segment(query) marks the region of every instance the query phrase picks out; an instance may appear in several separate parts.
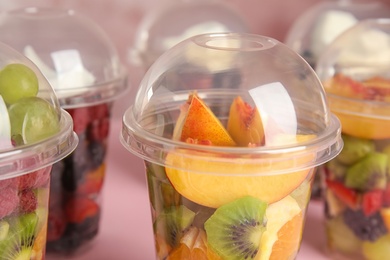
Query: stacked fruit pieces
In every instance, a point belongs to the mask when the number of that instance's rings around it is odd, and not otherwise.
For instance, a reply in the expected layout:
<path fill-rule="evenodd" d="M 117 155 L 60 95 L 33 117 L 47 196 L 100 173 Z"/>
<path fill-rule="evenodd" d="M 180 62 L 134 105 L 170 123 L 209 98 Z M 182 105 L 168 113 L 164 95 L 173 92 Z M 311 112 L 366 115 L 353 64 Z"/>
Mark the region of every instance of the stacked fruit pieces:
<path fill-rule="evenodd" d="M 232 164 L 212 159 L 221 156 L 196 149 L 196 145 L 243 147 L 255 147 L 264 145 L 263 121 L 258 110 L 253 108 L 240 97 L 235 98 L 232 103 L 226 128 L 199 96 L 191 93 L 188 100 L 181 108 L 181 112 L 173 133 L 173 139 L 195 145 L 193 149 L 174 150 L 166 156 L 166 168 L 146 162 L 149 190 L 153 215 L 156 246 L 159 259 L 293 259 L 299 248 L 303 223 L 303 215 L 310 192 L 308 177 L 310 170 L 303 170 L 277 175 L 266 175 L 270 165 L 253 162 L 240 163 L 234 156 L 226 155 Z M 284 136 L 280 142 L 297 142 L 295 135 L 292 139 Z M 285 166 L 280 161 L 272 165 L 276 170 Z M 314 138 L 310 135 L 297 137 L 297 140 Z M 312 160 L 309 156 L 303 160 Z"/>
<path fill-rule="evenodd" d="M 51 166 L 16 177 L 0 179 L 0 259 L 44 259 L 46 234 L 48 207 L 50 174 Z M 22 145 L 30 145 L 59 132 L 59 119 L 56 109 L 47 101 L 37 96 L 39 88 L 38 79 L 35 73 L 28 66 L 16 63 L 5 66 L 0 72 L 0 105 L 1 109 L 0 126 L 0 150 L 18 149 Z"/>
<path fill-rule="evenodd" d="M 383 117 L 367 118 L 358 114 L 353 113 L 349 114 L 339 114 L 343 131 L 344 148 L 338 157 L 325 165 L 326 188 L 325 195 L 327 204 L 326 211 L 328 240 L 330 247 L 350 256 L 354 255 L 368 259 L 387 259 L 390 254 L 390 203 L 390 132 L 387 126 L 390 121 Z M 390 81 L 383 78 L 376 77 L 360 82 L 339 73 L 329 83 L 325 84 L 329 93 L 355 99 L 380 102 L 389 102 L 390 86 Z M 354 111 L 371 111 L 375 113 L 387 113 L 385 109 L 377 112 L 378 108 L 373 107 L 369 104 L 354 102 L 354 107 L 349 108 Z M 343 105 L 332 100 L 334 107 L 338 108 Z M 363 129 L 359 124 L 365 124 Z"/>
<path fill-rule="evenodd" d="M 49 216 L 48 227 L 48 240 L 47 249 L 51 251 L 66 252 L 73 252 L 92 239 L 97 235 L 98 231 L 101 211 L 100 206 L 100 196 L 104 181 L 106 165 L 105 161 L 109 128 L 110 103 L 104 103 L 95 105 L 70 109 L 67 110 L 72 117 L 74 124 L 74 129 L 79 139 L 79 143 L 74 152 L 63 160 L 53 165 L 53 177 L 51 180 L 51 186 Z"/>

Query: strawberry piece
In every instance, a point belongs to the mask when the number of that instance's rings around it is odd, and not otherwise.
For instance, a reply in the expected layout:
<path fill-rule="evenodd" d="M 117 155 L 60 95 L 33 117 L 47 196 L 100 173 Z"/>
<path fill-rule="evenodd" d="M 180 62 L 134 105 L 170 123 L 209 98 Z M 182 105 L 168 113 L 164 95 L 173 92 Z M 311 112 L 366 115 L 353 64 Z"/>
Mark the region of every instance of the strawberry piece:
<path fill-rule="evenodd" d="M 358 205 L 358 194 L 356 191 L 345 186 L 340 182 L 328 179 L 326 179 L 326 184 L 328 188 L 329 189 L 344 203 L 349 207 L 353 209 L 356 209 Z"/>
<path fill-rule="evenodd" d="M 18 195 L 17 190 L 11 187 L 8 187 L 1 190 L 0 191 L 0 219 L 11 214 L 18 206 L 19 204 L 19 199 Z"/>
<path fill-rule="evenodd" d="M 362 209 L 365 215 L 365 216 L 369 216 L 375 213 L 380 210 L 383 204 L 383 190 L 373 190 L 366 192 L 363 194 L 362 203 Z"/>
<path fill-rule="evenodd" d="M 81 134 L 85 131 L 86 131 L 88 125 L 91 121 L 89 110 L 89 108 L 87 107 L 82 107 L 74 109 L 69 109 L 67 110 L 72 117 L 74 125 L 73 129 L 77 134 Z"/>
<path fill-rule="evenodd" d="M 390 183 L 388 183 L 385 190 L 383 192 L 383 203 L 384 207 L 390 207 Z"/>
<path fill-rule="evenodd" d="M 5 188 L 8 187 L 16 187 L 16 178 L 10 178 L 8 179 L 0 180 L 0 190 Z"/>
<path fill-rule="evenodd" d="M 104 104 L 101 104 L 89 107 L 90 118 L 93 120 L 100 120 L 105 118 L 109 118 L 110 114 L 109 105 L 106 103 L 102 103 Z"/>
<path fill-rule="evenodd" d="M 50 176 L 51 166 L 38 170 L 21 176 L 16 178 L 18 183 L 17 187 L 21 190 L 42 187 L 46 186 L 49 182 Z"/>
<path fill-rule="evenodd" d="M 24 190 L 19 193 L 20 203 L 20 208 L 22 212 L 30 213 L 34 211 L 37 207 L 37 203 L 38 204 L 36 195 L 32 189 L 27 189 L 25 190 Z"/>
<path fill-rule="evenodd" d="M 63 234 L 64 233 L 66 228 L 67 222 L 65 214 L 63 214 L 63 210 L 61 206 L 56 207 L 50 208 L 48 218 L 47 239 L 47 241 L 54 241 L 60 239 Z"/>
<path fill-rule="evenodd" d="M 69 222 L 76 223 L 81 223 L 86 220 L 86 219 L 94 216 L 99 213 L 99 207 L 96 202 L 90 199 L 83 197 L 76 197 L 74 198 L 69 200 L 66 205 L 65 208 L 66 215 Z"/>

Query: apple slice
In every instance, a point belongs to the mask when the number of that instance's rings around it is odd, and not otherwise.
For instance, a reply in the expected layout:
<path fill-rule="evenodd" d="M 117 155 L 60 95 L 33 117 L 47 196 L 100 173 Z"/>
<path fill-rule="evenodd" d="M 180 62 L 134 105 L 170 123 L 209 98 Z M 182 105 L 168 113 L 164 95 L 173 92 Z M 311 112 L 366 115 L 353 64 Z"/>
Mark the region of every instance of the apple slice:
<path fill-rule="evenodd" d="M 223 125 L 206 104 L 194 93 L 190 95 L 186 104 L 181 107 L 181 111 L 174 130 L 173 139 L 183 141 L 185 141 L 190 138 L 194 140 L 197 143 L 201 143 L 205 141 L 210 142 L 216 146 L 235 146 L 236 144 Z"/>
<path fill-rule="evenodd" d="M 264 141 L 264 131 L 261 117 L 257 109 L 251 107 L 248 103 L 244 102 L 242 98 L 239 96 L 234 99 L 234 100 L 230 108 L 227 130 L 233 139 L 237 144 L 239 146 L 258 145 L 262 145 Z"/>

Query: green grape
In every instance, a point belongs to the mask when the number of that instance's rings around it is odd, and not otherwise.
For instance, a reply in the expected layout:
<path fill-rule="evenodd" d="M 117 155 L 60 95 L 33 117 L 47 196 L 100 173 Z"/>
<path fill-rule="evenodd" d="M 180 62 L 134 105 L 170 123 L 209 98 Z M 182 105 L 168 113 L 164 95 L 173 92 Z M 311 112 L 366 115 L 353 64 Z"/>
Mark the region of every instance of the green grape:
<path fill-rule="evenodd" d="M 9 107 L 8 111 L 11 123 L 11 137 L 17 145 L 26 144 L 38 141 L 47 138 L 59 131 L 59 122 L 57 113 L 53 106 L 48 102 L 38 97 L 28 97 L 20 100 Z"/>
<path fill-rule="evenodd" d="M 37 77 L 35 73 L 28 66 L 21 64 L 16 63 L 7 65 L 4 69 L 0 71 L 0 93 L 7 104 L 12 104 L 18 101 L 19 99 L 27 97 L 33 97 L 37 95 L 39 86 Z"/>

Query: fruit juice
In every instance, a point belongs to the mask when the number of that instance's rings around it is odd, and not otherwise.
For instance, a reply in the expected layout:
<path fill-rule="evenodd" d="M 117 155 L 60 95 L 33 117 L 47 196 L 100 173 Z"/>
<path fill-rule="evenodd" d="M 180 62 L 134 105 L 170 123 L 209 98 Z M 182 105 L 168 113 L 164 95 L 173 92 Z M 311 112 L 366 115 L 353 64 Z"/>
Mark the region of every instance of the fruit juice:
<path fill-rule="evenodd" d="M 152 65 L 140 85 L 134 104 L 124 113 L 121 142 L 127 149 L 145 161 L 157 259 L 294 259 L 298 254 L 315 167 L 337 156 L 341 148 L 340 125 L 336 117 L 327 111 L 323 89 L 310 66 L 297 54 L 275 40 L 264 36 L 234 33 L 196 35 L 180 43 L 164 54 Z"/>
<path fill-rule="evenodd" d="M 389 118 L 390 112 L 389 102 L 390 86 L 390 80 L 382 77 L 371 77 L 360 81 L 339 73 L 324 84 L 330 94 L 331 107 L 341 120 L 344 144 L 344 149 L 336 158 L 326 164 L 324 168 L 325 184 L 324 196 L 326 203 L 326 224 L 329 247 L 334 251 L 356 259 L 387 259 L 390 254 L 390 181 L 389 177 L 390 161 L 390 122 Z M 374 115 L 365 114 L 365 110 Z M 347 99 L 354 96 L 355 100 Z"/>
<path fill-rule="evenodd" d="M 47 247 L 49 251 L 66 252 L 73 252 L 80 247 L 92 239 L 98 234 L 101 211 L 101 191 L 103 186 L 106 166 L 106 156 L 109 130 L 110 126 L 110 114 L 112 102 L 71 109 L 66 109 L 72 117 L 74 122 L 74 130 L 77 134 L 79 139 L 79 143 L 75 151 L 69 156 L 63 160 L 53 165 L 53 177 L 51 181 L 50 207 L 48 225 Z"/>
<path fill-rule="evenodd" d="M 46 238 L 48 213 L 48 204 L 50 192 L 50 181 L 52 164 L 68 155 L 77 146 L 77 138 L 72 130 L 72 119 L 65 111 L 59 109 L 54 96 L 50 91 L 49 85 L 33 66 L 27 62 L 17 61 L 22 57 L 16 54 L 10 63 L 6 63 L 8 57 L 4 53 L 5 46 L 0 44 L 2 50 L 0 62 L 0 162 L 0 259 L 33 259 L 40 260 L 45 259 Z M 8 55 L 14 52 L 6 49 Z"/>

